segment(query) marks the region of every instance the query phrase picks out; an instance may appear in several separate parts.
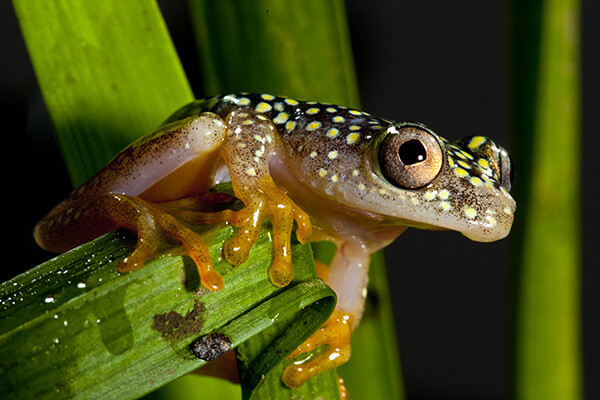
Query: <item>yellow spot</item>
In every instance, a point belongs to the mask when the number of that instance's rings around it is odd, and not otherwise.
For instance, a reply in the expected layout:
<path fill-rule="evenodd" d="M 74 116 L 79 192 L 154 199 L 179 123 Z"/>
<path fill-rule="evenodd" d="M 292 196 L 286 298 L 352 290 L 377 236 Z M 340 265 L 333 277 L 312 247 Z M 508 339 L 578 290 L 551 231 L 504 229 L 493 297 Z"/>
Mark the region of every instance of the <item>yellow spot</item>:
<path fill-rule="evenodd" d="M 254 138 L 256 140 L 260 142 L 263 142 L 264 144 L 264 138 L 259 135 L 255 135 Z"/>
<path fill-rule="evenodd" d="M 315 151 L 314 151 L 310 153 L 310 157 L 313 158 L 315 158 L 317 156 L 317 152 Z"/>
<path fill-rule="evenodd" d="M 465 177 L 469 175 L 467 171 L 461 168 L 456 168 L 454 171 L 457 176 L 461 177 Z"/>
<path fill-rule="evenodd" d="M 323 168 L 319 169 L 319 173 L 318 171 L 320 177 L 325 177 L 327 173 L 328 172 L 324 169 Z"/>
<path fill-rule="evenodd" d="M 339 134 L 339 130 L 335 128 L 332 128 L 327 131 L 327 136 L 331 138 L 334 138 L 338 136 Z"/>
<path fill-rule="evenodd" d="M 445 201 L 442 201 L 439 203 L 441 208 L 445 211 L 449 211 L 451 208 L 451 204 L 449 202 Z"/>
<path fill-rule="evenodd" d="M 307 110 L 306 113 L 312 115 L 318 113 L 320 110 L 317 108 L 311 108 Z"/>
<path fill-rule="evenodd" d="M 256 176 L 256 172 L 254 168 L 250 168 L 246 171 L 248 175 L 252 176 Z"/>
<path fill-rule="evenodd" d="M 477 161 L 480 166 L 486 169 L 490 168 L 490 164 L 489 164 L 488 160 L 484 159 L 480 159 Z"/>
<path fill-rule="evenodd" d="M 380 129 L 383 127 L 380 125 L 372 125 L 372 128 L 375 129 Z"/>
<path fill-rule="evenodd" d="M 419 200 L 415 198 L 411 198 L 411 202 L 413 205 L 417 205 L 419 204 Z"/>
<path fill-rule="evenodd" d="M 274 106 L 275 110 L 279 111 L 283 111 L 284 108 L 283 103 L 279 102 L 275 103 Z"/>
<path fill-rule="evenodd" d="M 360 111 L 354 110 L 350 110 L 349 113 L 355 115 L 361 115 L 362 113 Z"/>
<path fill-rule="evenodd" d="M 333 118 L 333 122 L 340 123 L 341 123 L 345 122 L 345 118 L 341 116 L 336 116 Z"/>
<path fill-rule="evenodd" d="M 495 226 L 497 222 L 496 218 L 488 215 L 485 218 L 490 226 Z"/>
<path fill-rule="evenodd" d="M 271 110 L 272 108 L 272 106 L 267 103 L 263 102 L 262 102 L 257 105 L 255 110 L 258 112 L 266 112 Z"/>
<path fill-rule="evenodd" d="M 356 177 L 359 175 L 359 171 L 356 169 L 355 168 L 352 172 L 352 174 L 355 178 Z"/>
<path fill-rule="evenodd" d="M 279 124 L 283 123 L 287 121 L 289 117 L 289 114 L 282 112 L 281 111 L 273 120 L 273 121 L 275 124 Z"/>
<path fill-rule="evenodd" d="M 246 146 L 246 144 L 242 142 L 238 142 L 240 143 L 237 143 L 237 147 L 240 148 L 245 148 Z"/>
<path fill-rule="evenodd" d="M 477 216 L 477 211 L 472 207 L 465 207 L 464 211 L 466 216 L 469 218 L 473 219 L 474 218 Z"/>
<path fill-rule="evenodd" d="M 352 125 L 348 128 L 351 130 L 360 130 L 360 126 L 356 125 Z"/>
<path fill-rule="evenodd" d="M 325 110 L 331 113 L 338 111 L 336 109 L 332 107 L 329 107 Z"/>
<path fill-rule="evenodd" d="M 486 141 L 486 138 L 482 136 L 474 136 L 470 141 L 468 145 L 469 148 L 473 150 L 475 150 L 480 146 Z"/>
<path fill-rule="evenodd" d="M 471 184 L 473 184 L 475 186 L 480 186 L 484 183 L 483 182 L 480 178 L 476 177 L 471 177 L 470 180 Z"/>
<path fill-rule="evenodd" d="M 251 101 L 247 98 L 243 97 L 245 98 L 240 98 L 239 100 L 239 104 L 242 105 L 247 105 L 251 103 Z"/>
<path fill-rule="evenodd" d="M 242 123 L 245 125 L 249 125 L 253 124 L 254 121 L 250 120 L 246 120 Z"/>
<path fill-rule="evenodd" d="M 361 184 L 358 185 L 358 189 L 362 191 L 363 190 L 365 189 L 365 185 L 361 183 Z"/>
<path fill-rule="evenodd" d="M 448 157 L 448 164 L 451 168 L 452 167 L 454 166 L 454 162 L 452 158 L 450 157 Z"/>
<path fill-rule="evenodd" d="M 380 194 L 387 194 L 387 191 L 385 189 L 381 189 L 379 190 Z"/>
<path fill-rule="evenodd" d="M 299 104 L 300 103 L 296 100 L 292 99 L 287 98 L 289 99 L 286 99 L 283 101 L 290 105 L 294 105 L 294 106 Z"/>
<path fill-rule="evenodd" d="M 435 190 L 429 190 L 431 191 L 427 191 L 424 193 L 424 197 L 425 199 L 430 201 L 435 199 L 436 197 L 437 191 Z"/>
<path fill-rule="evenodd" d="M 285 126 L 285 129 L 289 132 L 290 132 L 295 129 L 296 125 L 296 122 L 292 121 L 288 121 Z"/>
<path fill-rule="evenodd" d="M 328 157 L 329 159 L 333 159 L 337 158 L 339 154 L 338 151 L 334 150 L 328 153 Z"/>
<path fill-rule="evenodd" d="M 463 152 L 459 150 L 454 153 L 459 157 L 463 159 L 467 159 L 467 158 L 464 152 Z"/>
<path fill-rule="evenodd" d="M 508 215 L 512 215 L 512 211 L 507 205 L 505 208 L 504 206 L 503 212 Z"/>
<path fill-rule="evenodd" d="M 337 175 L 333 175 L 331 178 L 331 179 L 333 182 L 337 182 L 339 179 Z"/>
<path fill-rule="evenodd" d="M 269 101 L 274 99 L 275 97 L 273 95 L 267 94 L 262 94 L 261 97 L 265 100 Z"/>
<path fill-rule="evenodd" d="M 449 197 L 450 193 L 447 189 L 443 189 L 438 192 L 438 197 L 442 200 L 447 200 Z"/>
<path fill-rule="evenodd" d="M 313 131 L 321 127 L 321 122 L 317 121 L 312 121 L 314 122 L 309 123 L 306 128 L 307 131 Z"/>
<path fill-rule="evenodd" d="M 458 160 L 458 164 L 464 168 L 466 169 L 470 169 L 471 167 L 467 162 L 460 160 Z"/>
<path fill-rule="evenodd" d="M 347 143 L 350 144 L 354 144 L 357 142 L 360 137 L 361 136 L 357 133 L 352 133 L 347 136 Z"/>

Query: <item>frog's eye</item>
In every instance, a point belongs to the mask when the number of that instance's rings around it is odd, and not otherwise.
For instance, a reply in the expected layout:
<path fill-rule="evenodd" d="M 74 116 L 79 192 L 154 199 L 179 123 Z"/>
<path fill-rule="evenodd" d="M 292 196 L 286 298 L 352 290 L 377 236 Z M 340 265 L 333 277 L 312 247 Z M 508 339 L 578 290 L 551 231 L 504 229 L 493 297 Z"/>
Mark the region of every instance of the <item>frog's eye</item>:
<path fill-rule="evenodd" d="M 406 126 L 393 133 L 389 134 L 382 144 L 379 151 L 379 161 L 382 172 L 386 179 L 397 186 L 405 188 L 413 189 L 425 186 L 435 179 L 439 173 L 443 163 L 443 154 L 437 139 L 431 134 L 421 128 L 414 126 Z"/>

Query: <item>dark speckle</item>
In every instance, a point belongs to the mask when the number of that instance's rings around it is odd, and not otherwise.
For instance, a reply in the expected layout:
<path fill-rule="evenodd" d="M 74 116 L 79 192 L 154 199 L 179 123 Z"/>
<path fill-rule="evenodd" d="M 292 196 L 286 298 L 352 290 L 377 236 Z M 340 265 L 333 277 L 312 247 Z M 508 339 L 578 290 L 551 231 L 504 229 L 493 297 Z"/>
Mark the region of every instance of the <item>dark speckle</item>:
<path fill-rule="evenodd" d="M 193 309 L 191 310 L 184 316 L 174 311 L 163 314 L 158 314 L 154 316 L 154 324 L 152 328 L 162 333 L 163 338 L 169 341 L 174 341 L 183 339 L 189 336 L 199 334 L 202 328 L 204 321 L 203 313 L 205 309 L 204 304 L 196 300 Z"/>
<path fill-rule="evenodd" d="M 205 361 L 211 361 L 220 357 L 228 351 L 231 347 L 231 343 L 228 337 L 221 333 L 213 333 L 203 337 L 190 345 L 190 351 L 198 358 Z"/>

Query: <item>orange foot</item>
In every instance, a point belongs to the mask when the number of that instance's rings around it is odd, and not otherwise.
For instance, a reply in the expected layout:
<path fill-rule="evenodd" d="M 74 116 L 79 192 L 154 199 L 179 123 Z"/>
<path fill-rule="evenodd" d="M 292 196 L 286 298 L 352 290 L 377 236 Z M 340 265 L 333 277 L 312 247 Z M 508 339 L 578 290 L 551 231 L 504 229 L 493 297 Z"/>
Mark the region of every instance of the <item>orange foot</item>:
<path fill-rule="evenodd" d="M 297 363 L 293 363 L 285 369 L 282 377 L 283 381 L 288 387 L 293 388 L 298 387 L 310 378 L 322 372 L 335 368 L 349 360 L 351 352 L 350 341 L 353 319 L 352 315 L 335 310 L 326 322 L 288 357 L 293 358 L 302 353 L 306 353 L 311 351 L 322 345 L 326 345 L 322 353 L 314 357 Z"/>
<path fill-rule="evenodd" d="M 118 264 L 118 271 L 125 272 L 136 270 L 142 267 L 145 261 L 151 259 L 162 239 L 161 231 L 180 241 L 187 251 L 183 254 L 189 255 L 194 261 L 198 268 L 202 284 L 208 289 L 214 291 L 222 289 L 223 285 L 223 279 L 213 268 L 208 248 L 201 236 L 190 229 L 181 221 L 169 213 L 160 209 L 160 205 L 150 203 L 136 197 L 121 195 L 111 195 L 102 200 L 114 204 L 107 208 L 110 216 L 117 224 L 137 231 L 138 240 L 135 250 L 127 257 Z"/>

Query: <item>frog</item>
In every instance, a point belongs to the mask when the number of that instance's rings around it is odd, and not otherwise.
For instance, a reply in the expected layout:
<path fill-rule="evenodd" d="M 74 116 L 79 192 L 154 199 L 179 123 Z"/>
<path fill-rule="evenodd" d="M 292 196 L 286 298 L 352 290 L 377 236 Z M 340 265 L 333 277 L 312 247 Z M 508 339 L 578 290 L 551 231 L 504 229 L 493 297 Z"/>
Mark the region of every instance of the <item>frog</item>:
<path fill-rule="evenodd" d="M 332 241 L 337 249 L 329 266 L 319 265 L 318 274 L 337 294 L 336 308 L 324 325 L 293 352 L 291 358 L 322 346 L 321 355 L 288 365 L 281 378 L 288 387 L 298 387 L 312 376 L 345 363 L 351 356 L 350 337 L 361 320 L 367 294 L 368 273 L 371 254 L 385 247 L 408 228 L 457 231 L 471 240 L 485 242 L 500 240 L 509 234 L 517 205 L 509 193 L 514 179 L 514 168 L 507 150 L 485 136 L 471 135 L 455 141 L 445 139 L 423 124 L 415 122 L 396 122 L 343 106 L 259 93 L 235 93 L 197 100 L 178 109 L 158 129 L 128 146 L 99 171 L 47 214 L 34 229 L 35 240 L 43 249 L 62 253 L 119 227 L 137 232 L 137 244 L 132 253 L 117 264 L 121 273 L 136 271 L 154 256 L 165 235 L 179 242 L 197 266 L 202 286 L 211 291 L 222 290 L 224 280 L 213 267 L 207 244 L 188 224 L 230 224 L 236 231 L 223 245 L 222 255 L 234 267 L 245 262 L 264 222 L 271 223 L 274 256 L 268 272 L 271 283 L 284 288 L 293 279 L 290 245 L 293 234 L 300 243 Z M 233 193 L 245 205 L 240 209 L 213 209 L 205 206 L 228 201 L 210 190 L 218 183 L 230 181 Z"/>

